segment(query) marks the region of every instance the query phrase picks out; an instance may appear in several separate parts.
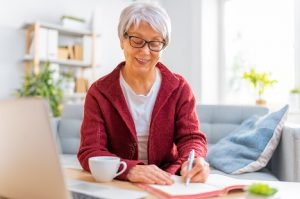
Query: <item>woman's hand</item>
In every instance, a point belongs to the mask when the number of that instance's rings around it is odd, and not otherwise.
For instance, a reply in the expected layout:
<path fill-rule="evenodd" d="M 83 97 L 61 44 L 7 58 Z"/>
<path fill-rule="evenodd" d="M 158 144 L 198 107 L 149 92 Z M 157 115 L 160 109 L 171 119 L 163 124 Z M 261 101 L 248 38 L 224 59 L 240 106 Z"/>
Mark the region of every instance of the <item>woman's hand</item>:
<path fill-rule="evenodd" d="M 154 184 L 169 185 L 174 183 L 174 182 L 171 178 L 171 174 L 168 173 L 162 170 L 155 165 L 136 165 L 130 170 L 127 176 L 128 180 L 132 182 L 139 182 L 143 183 Z"/>
<path fill-rule="evenodd" d="M 193 166 L 190 172 L 187 171 L 188 163 L 188 161 L 186 161 L 182 164 L 180 173 L 182 177 L 182 180 L 185 181 L 188 175 L 190 178 L 190 182 L 205 182 L 210 172 L 209 165 L 202 157 L 198 157 L 200 158 L 196 158 L 193 163 Z"/>

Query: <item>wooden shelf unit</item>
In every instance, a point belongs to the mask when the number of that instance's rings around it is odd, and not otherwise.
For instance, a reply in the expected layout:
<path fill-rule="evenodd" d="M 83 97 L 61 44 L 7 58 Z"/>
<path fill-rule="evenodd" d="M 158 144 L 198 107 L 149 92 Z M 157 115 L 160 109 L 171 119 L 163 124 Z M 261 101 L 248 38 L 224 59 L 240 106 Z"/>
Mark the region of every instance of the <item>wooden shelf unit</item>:
<path fill-rule="evenodd" d="M 61 25 L 48 23 L 44 22 L 32 22 L 30 23 L 25 23 L 22 28 L 26 29 L 26 38 L 25 55 L 23 60 L 26 62 L 26 72 L 31 71 L 31 65 L 33 65 L 33 70 L 35 74 L 39 73 L 40 67 L 40 63 L 48 61 L 52 63 L 56 63 L 62 65 L 66 65 L 85 68 L 91 67 L 94 70 L 97 65 L 95 59 L 96 39 L 101 35 L 94 32 L 94 31 L 74 29 L 65 27 Z M 58 31 L 58 34 L 78 37 L 90 36 L 92 44 L 91 48 L 91 62 L 89 63 L 77 60 L 66 60 L 41 58 L 40 55 L 39 43 L 40 41 L 40 28 L 45 28 L 54 30 Z M 33 54 L 30 54 L 30 49 L 32 44 L 33 36 L 35 40 L 33 44 Z M 93 71 L 93 73 L 93 79 L 96 79 Z"/>
<path fill-rule="evenodd" d="M 85 68 L 92 68 L 91 79 L 93 82 L 96 78 L 95 72 L 95 68 L 97 65 L 95 60 L 96 39 L 101 35 L 96 33 L 96 32 L 85 29 L 75 29 L 62 26 L 63 25 L 35 21 L 37 22 L 31 22 L 25 23 L 22 27 L 25 31 L 26 36 L 25 53 L 23 60 L 25 63 L 25 70 L 26 74 L 34 72 L 37 75 L 40 71 L 40 64 L 47 62 L 58 64 L 59 66 L 70 67 L 74 67 L 79 68 L 82 75 Z M 89 49 L 90 54 L 88 57 L 91 59 L 89 60 L 82 58 L 84 60 L 68 59 L 48 58 L 48 54 L 46 58 L 40 56 L 41 49 L 39 49 L 41 40 L 40 35 L 41 28 L 44 28 L 48 30 L 53 30 L 57 31 L 57 49 L 59 46 L 58 39 L 61 37 L 67 37 L 72 38 L 69 40 L 74 40 L 80 38 L 82 39 L 87 36 L 91 38 L 91 49 Z M 76 98 L 80 99 L 84 99 L 85 93 L 73 93 L 75 94 L 65 96 L 65 99 L 70 99 L 74 100 Z M 83 42 L 81 47 L 84 52 Z"/>

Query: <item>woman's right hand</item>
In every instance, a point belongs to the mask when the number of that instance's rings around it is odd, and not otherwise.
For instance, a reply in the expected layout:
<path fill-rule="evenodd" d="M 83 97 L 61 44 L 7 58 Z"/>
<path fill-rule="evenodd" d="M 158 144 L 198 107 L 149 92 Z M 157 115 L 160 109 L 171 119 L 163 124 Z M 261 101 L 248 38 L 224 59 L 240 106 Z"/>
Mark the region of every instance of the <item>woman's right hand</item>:
<path fill-rule="evenodd" d="M 155 165 L 136 165 L 130 170 L 127 176 L 128 180 L 132 182 L 136 182 L 152 184 L 169 185 L 174 183 L 174 182 L 171 178 L 171 174 L 168 173 L 162 170 Z"/>

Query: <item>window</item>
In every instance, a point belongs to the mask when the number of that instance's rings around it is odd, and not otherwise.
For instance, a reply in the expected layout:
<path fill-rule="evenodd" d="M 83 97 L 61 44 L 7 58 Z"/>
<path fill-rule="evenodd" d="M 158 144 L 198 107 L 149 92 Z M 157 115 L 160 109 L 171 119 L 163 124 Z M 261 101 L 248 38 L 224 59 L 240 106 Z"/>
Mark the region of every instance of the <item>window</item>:
<path fill-rule="evenodd" d="M 281 105 L 288 102 L 289 90 L 293 88 L 295 83 L 295 78 L 294 35 L 295 29 L 294 14 L 294 0 L 224 0 L 222 6 L 224 12 L 223 19 L 223 36 L 222 34 L 224 48 L 223 55 L 225 61 L 222 63 L 221 72 L 223 76 L 221 102 L 229 104 L 245 103 L 249 104 L 253 103 L 256 97 L 253 91 L 247 82 L 241 78 L 245 71 L 249 71 L 251 67 L 260 72 L 271 72 L 271 79 L 275 79 L 279 82 L 275 84 L 271 88 L 267 88 L 264 96 L 271 106 Z"/>

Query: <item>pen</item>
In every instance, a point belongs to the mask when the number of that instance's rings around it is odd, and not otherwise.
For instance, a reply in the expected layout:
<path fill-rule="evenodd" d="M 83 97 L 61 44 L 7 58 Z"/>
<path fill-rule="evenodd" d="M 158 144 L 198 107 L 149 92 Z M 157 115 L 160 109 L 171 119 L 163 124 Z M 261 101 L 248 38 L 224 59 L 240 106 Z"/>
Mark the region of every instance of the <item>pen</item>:
<path fill-rule="evenodd" d="M 191 170 L 193 165 L 194 157 L 194 152 L 195 154 L 194 149 L 192 149 L 189 155 L 188 159 L 188 163 L 187 172 L 189 173 Z M 186 186 L 188 186 L 190 182 L 190 177 L 187 177 L 186 180 Z"/>

